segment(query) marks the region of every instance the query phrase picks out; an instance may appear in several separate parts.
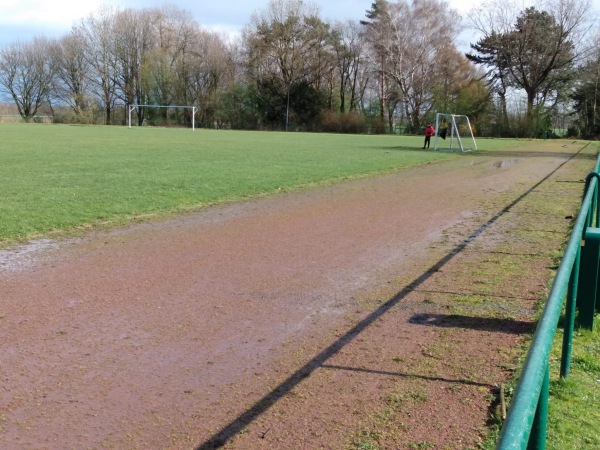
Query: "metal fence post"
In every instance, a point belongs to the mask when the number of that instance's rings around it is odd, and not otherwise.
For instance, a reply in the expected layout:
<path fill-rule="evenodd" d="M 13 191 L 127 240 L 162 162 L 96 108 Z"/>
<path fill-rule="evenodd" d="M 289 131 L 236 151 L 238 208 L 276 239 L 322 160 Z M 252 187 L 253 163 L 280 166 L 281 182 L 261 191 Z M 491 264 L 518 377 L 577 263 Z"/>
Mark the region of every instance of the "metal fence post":
<path fill-rule="evenodd" d="M 584 233 L 585 239 L 585 243 L 582 251 L 580 269 L 580 277 L 578 291 L 582 294 L 578 297 L 579 319 L 579 326 L 591 330 L 593 329 L 594 316 L 596 309 L 596 298 L 598 294 L 599 263 L 600 259 L 600 229 L 596 228 L 589 228 Z"/>
<path fill-rule="evenodd" d="M 579 275 L 581 254 L 581 246 L 579 246 L 571 272 L 565 312 L 563 340 L 561 356 L 560 376 L 565 378 L 569 375 L 572 350 L 572 343 L 576 311 L 577 288 L 579 279 Z"/>
<path fill-rule="evenodd" d="M 593 327 L 594 314 L 596 309 L 596 303 L 597 289 L 599 273 L 600 242 L 596 239 L 590 237 L 589 230 L 593 223 L 597 224 L 600 219 L 596 213 L 598 192 L 598 179 L 600 176 L 597 172 L 592 172 L 587 176 L 585 193 L 587 194 L 588 189 L 593 189 L 592 205 L 588 211 L 586 223 L 587 227 L 583 232 L 584 242 L 581 254 L 580 272 L 579 277 L 577 303 L 579 310 L 578 322 L 579 326 L 591 330 Z"/>
<path fill-rule="evenodd" d="M 597 286 L 599 253 L 599 242 L 591 239 L 586 239 L 584 246 L 582 247 L 578 291 L 578 300 L 579 314 L 578 318 L 579 326 L 591 330 L 593 326 L 593 317 L 595 309 L 595 303 Z"/>
<path fill-rule="evenodd" d="M 536 410 L 533 422 L 529 441 L 527 446 L 527 450 L 545 450 L 546 446 L 547 423 L 548 413 L 549 387 L 549 364 L 546 364 L 546 368 Z"/>

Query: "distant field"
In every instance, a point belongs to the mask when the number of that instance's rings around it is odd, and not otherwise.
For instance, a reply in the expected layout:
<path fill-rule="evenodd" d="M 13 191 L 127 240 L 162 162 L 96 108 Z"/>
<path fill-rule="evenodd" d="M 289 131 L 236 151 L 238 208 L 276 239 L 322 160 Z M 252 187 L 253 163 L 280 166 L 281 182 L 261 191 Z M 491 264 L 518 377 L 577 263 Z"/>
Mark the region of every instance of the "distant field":
<path fill-rule="evenodd" d="M 333 183 L 342 179 L 394 171 L 400 168 L 454 158 L 461 155 L 420 150 L 423 138 L 415 137 L 280 133 L 174 129 L 15 124 L 0 124 L 0 193 L 0 244 L 56 232 L 68 232 L 105 223 L 123 223 L 141 215 L 161 215 L 283 190 L 291 190 L 313 185 Z M 483 151 L 513 146 L 519 141 L 501 140 L 481 140 L 478 144 Z"/>

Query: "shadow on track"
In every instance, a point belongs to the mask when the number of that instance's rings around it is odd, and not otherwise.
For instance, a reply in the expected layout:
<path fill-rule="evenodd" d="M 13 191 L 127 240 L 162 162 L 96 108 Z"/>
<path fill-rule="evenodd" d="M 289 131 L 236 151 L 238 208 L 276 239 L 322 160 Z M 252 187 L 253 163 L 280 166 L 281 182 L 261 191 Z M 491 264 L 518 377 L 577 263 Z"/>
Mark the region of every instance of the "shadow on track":
<path fill-rule="evenodd" d="M 437 314 L 428 314 L 416 314 L 409 319 L 409 323 L 414 324 L 428 326 L 433 326 L 443 328 L 457 328 L 504 333 L 509 334 L 523 334 L 532 331 L 535 324 L 530 322 L 507 319 L 463 316 L 454 314 L 449 315 Z"/>
<path fill-rule="evenodd" d="M 410 373 L 382 371 L 362 368 L 354 367 L 339 366 L 335 365 L 324 364 L 319 368 L 365 373 L 387 376 L 410 378 L 415 378 L 430 381 L 442 382 L 474 386 L 485 387 L 492 389 L 494 385 L 483 383 L 481 383 L 466 379 L 452 379 L 440 377 L 434 377 Z"/>
<path fill-rule="evenodd" d="M 462 153 L 457 153 L 464 157 L 493 157 L 504 160 L 508 158 L 528 158 L 551 157 L 560 157 L 569 159 L 583 159 L 593 161 L 597 160 L 597 155 L 593 153 L 574 154 L 566 152 L 531 151 L 508 150 L 504 151 L 498 151 L 492 150 L 488 151 L 482 150 Z"/>

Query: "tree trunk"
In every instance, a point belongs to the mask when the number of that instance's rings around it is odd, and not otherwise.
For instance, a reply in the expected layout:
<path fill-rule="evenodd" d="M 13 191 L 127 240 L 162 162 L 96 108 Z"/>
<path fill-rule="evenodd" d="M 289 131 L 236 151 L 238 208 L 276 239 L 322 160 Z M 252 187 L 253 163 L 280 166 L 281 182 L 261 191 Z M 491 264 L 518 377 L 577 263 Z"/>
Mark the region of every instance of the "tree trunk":
<path fill-rule="evenodd" d="M 509 125 L 508 118 L 507 105 L 506 96 L 504 92 L 503 92 L 498 93 L 498 94 L 500 102 L 501 116 L 500 121 L 501 119 L 501 126 L 503 135 L 508 131 Z"/>
<path fill-rule="evenodd" d="M 383 54 L 381 57 L 381 99 L 380 116 L 382 121 L 384 120 L 385 114 L 385 77 L 384 66 L 385 60 Z"/>
<path fill-rule="evenodd" d="M 526 116 L 525 133 L 527 137 L 532 137 L 533 131 L 534 117 L 534 101 L 536 93 L 535 90 L 527 90 L 527 111 Z"/>

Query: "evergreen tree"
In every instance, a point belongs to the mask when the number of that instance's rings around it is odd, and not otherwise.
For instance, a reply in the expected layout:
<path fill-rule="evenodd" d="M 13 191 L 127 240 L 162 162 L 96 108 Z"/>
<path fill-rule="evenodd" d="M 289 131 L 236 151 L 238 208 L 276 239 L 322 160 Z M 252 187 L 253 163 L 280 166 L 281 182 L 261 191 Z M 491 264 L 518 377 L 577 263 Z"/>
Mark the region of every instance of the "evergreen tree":
<path fill-rule="evenodd" d="M 500 121 L 502 125 L 502 132 L 506 132 L 509 126 L 508 121 L 507 102 L 506 98 L 507 90 L 510 84 L 510 75 L 507 62 L 503 55 L 500 45 L 500 37 L 495 31 L 489 35 L 484 37 L 474 44 L 470 44 L 471 49 L 475 52 L 465 54 L 468 60 L 487 69 L 486 75 L 490 86 L 498 97 L 500 102 L 500 112 L 501 116 Z"/>

